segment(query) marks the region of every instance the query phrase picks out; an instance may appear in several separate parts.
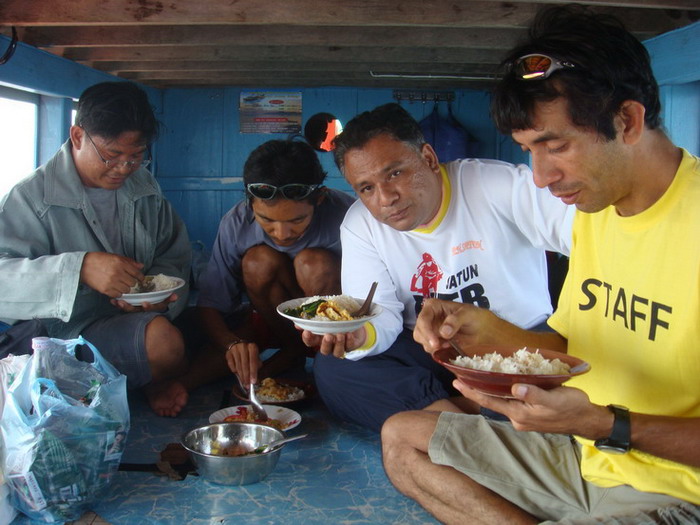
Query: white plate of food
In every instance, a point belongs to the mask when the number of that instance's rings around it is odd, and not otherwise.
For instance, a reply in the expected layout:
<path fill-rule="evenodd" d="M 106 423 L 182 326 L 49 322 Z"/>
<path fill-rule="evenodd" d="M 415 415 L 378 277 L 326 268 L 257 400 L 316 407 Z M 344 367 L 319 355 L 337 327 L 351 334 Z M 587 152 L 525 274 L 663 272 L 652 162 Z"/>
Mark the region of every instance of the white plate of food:
<path fill-rule="evenodd" d="M 301 416 L 295 411 L 285 407 L 263 404 L 263 407 L 271 420 L 267 421 L 262 421 L 257 418 L 254 413 L 251 405 L 239 405 L 221 409 L 211 414 L 209 418 L 209 423 L 234 422 L 238 422 L 259 423 L 268 425 L 283 431 L 297 427 L 301 421 Z"/>
<path fill-rule="evenodd" d="M 144 303 L 154 304 L 163 301 L 174 292 L 184 286 L 185 282 L 182 278 L 167 276 L 162 273 L 157 275 L 147 275 L 142 283 L 138 283 L 131 289 L 130 293 L 124 294 L 117 299 L 123 300 L 132 305 L 138 306 Z"/>
<path fill-rule="evenodd" d="M 367 322 L 377 317 L 382 311 L 382 307 L 376 303 L 372 303 L 369 314 L 358 318 L 352 318 L 351 313 L 359 309 L 364 300 L 342 295 L 331 295 L 327 296 L 317 296 L 294 299 L 281 303 L 277 308 L 278 313 L 284 317 L 294 322 L 298 327 L 316 334 L 337 333 L 347 333 L 357 330 Z"/>

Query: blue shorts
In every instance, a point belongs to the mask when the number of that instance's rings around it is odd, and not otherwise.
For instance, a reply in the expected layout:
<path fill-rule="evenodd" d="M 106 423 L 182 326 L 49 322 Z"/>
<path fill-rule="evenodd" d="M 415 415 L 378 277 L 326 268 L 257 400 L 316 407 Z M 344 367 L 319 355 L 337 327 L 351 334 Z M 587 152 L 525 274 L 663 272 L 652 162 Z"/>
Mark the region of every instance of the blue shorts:
<path fill-rule="evenodd" d="M 316 354 L 313 371 L 317 390 L 331 413 L 337 417 L 369 428 L 378 432 L 387 418 L 401 411 L 422 409 L 438 400 L 460 394 L 451 385 L 454 377 L 448 370 L 436 363 L 422 347 L 412 339 L 412 331 L 404 330 L 391 347 L 381 354 L 354 361 Z"/>
<path fill-rule="evenodd" d="M 152 377 L 145 347 L 145 328 L 156 317 L 163 314 L 155 312 L 138 312 L 140 313 L 119 314 L 111 317 L 101 318 L 88 326 L 80 333 L 84 338 L 95 346 L 105 359 L 121 373 L 127 377 L 127 384 L 130 389 L 142 387 L 151 381 Z"/>

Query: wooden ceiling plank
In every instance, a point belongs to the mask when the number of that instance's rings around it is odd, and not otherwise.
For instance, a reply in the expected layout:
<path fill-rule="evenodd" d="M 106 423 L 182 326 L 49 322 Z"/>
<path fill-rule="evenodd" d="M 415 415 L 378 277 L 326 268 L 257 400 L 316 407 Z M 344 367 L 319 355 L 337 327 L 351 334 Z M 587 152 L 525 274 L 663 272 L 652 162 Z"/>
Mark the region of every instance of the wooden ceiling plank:
<path fill-rule="evenodd" d="M 446 28 L 424 27 L 378 27 L 278 26 L 234 26 L 212 26 L 128 26 L 34 27 L 20 28 L 19 37 L 21 41 L 40 48 L 57 47 L 151 46 L 241 45 L 255 45 L 262 40 L 268 45 L 385 46 L 407 47 L 424 46 L 449 46 L 482 48 L 495 47 L 506 48 L 508 43 L 525 36 L 525 30 L 518 28 Z"/>
<path fill-rule="evenodd" d="M 90 66 L 112 74 L 131 72 L 166 71 L 243 71 L 250 72 L 257 71 L 261 73 L 291 70 L 296 71 L 318 71 L 324 68 L 385 71 L 406 72 L 439 70 L 444 73 L 465 74 L 469 73 L 482 74 L 490 74 L 493 70 L 493 65 L 483 64 L 453 63 L 434 63 L 360 62 L 329 63 L 316 61 L 311 62 L 269 61 L 187 61 L 174 63 L 170 61 L 134 61 L 112 62 L 111 61 L 89 63 Z"/>
<path fill-rule="evenodd" d="M 368 26 L 395 25 L 435 25 L 451 27 L 470 26 L 484 26 L 492 27 L 500 21 L 507 26 L 525 27 L 534 15 L 541 2 L 508 2 L 460 0 L 433 0 L 429 3 L 422 0 L 361 0 L 354 2 L 321 2 L 314 0 L 261 1 L 257 0 L 170 0 L 166 2 L 159 0 L 104 0 L 100 2 L 85 0 L 62 0 L 56 3 L 43 0 L 4 0 L 0 6 L 0 24 L 17 26 L 40 25 L 120 25 L 126 23 L 163 25 L 214 24 L 275 24 Z M 697 9 L 697 0 L 659 0 L 655 1 L 631 0 L 619 0 L 615 2 L 601 1 L 582 2 L 599 6 L 619 6 L 658 10 L 663 9 Z"/>
<path fill-rule="evenodd" d="M 446 86 L 443 81 L 435 80 L 371 80 L 348 82 L 345 87 L 401 89 L 420 90 L 469 89 L 487 91 L 492 87 L 491 83 L 480 81 L 454 81 Z M 254 79 L 239 79 L 235 85 L 240 88 L 244 88 L 252 90 L 261 90 L 292 89 L 322 87 L 338 87 L 331 85 L 323 79 L 319 79 L 312 81 L 298 81 L 294 79 L 278 79 L 275 83 L 266 85 L 261 84 Z M 185 89 L 196 88 L 225 88 L 234 84 L 222 82 L 217 80 L 202 79 L 197 81 L 191 80 L 186 82 L 176 81 L 159 81 L 155 80 L 147 83 L 151 88 L 170 89 L 181 88 Z"/>
<path fill-rule="evenodd" d="M 177 47 L 141 47 L 121 48 L 123 47 L 48 49 L 53 53 L 78 62 L 145 60 L 236 60 L 259 61 L 268 60 L 353 62 L 362 61 L 389 62 L 441 62 L 498 64 L 503 56 L 502 50 L 490 49 L 448 48 L 351 48 L 336 48 L 305 46 L 290 48 L 283 46 L 262 46 L 248 46 L 226 47 L 217 46 Z"/>
<path fill-rule="evenodd" d="M 135 80 L 156 80 L 177 79 L 182 80 L 202 78 L 227 78 L 231 79 L 255 77 L 268 83 L 273 82 L 283 73 L 285 77 L 310 80 L 319 78 L 323 78 L 329 81 L 342 81 L 361 77 L 384 78 L 375 76 L 375 67 L 364 65 L 360 67 L 347 68 L 342 64 L 329 65 L 313 70 L 280 69 L 276 71 L 240 70 L 235 71 L 215 70 L 155 70 L 138 72 L 132 71 L 120 72 L 119 77 Z M 399 71 L 389 69 L 393 75 L 409 77 L 427 77 L 474 78 L 475 74 L 444 70 L 438 65 L 432 68 L 420 67 L 416 66 L 409 70 Z M 478 76 L 483 80 L 495 78 L 491 69 Z"/>

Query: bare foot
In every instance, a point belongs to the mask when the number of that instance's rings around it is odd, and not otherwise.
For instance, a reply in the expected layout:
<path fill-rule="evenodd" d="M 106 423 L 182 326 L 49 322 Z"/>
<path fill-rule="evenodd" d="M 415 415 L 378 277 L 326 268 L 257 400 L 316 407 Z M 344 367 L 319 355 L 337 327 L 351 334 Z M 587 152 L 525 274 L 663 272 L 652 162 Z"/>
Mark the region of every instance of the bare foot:
<path fill-rule="evenodd" d="M 188 392 L 184 385 L 177 381 L 173 381 L 168 383 L 156 385 L 149 385 L 145 388 L 145 392 L 152 410 L 158 415 L 164 417 L 174 417 L 178 415 L 187 403 L 189 397 Z"/>

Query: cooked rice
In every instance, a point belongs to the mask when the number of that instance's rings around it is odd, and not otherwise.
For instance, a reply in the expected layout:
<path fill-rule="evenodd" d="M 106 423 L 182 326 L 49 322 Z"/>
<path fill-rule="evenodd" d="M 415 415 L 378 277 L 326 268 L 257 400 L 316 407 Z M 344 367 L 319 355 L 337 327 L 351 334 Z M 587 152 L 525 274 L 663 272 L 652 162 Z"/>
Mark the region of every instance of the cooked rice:
<path fill-rule="evenodd" d="M 525 374 L 552 375 L 569 374 L 570 366 L 557 358 L 550 360 L 542 356 L 538 349 L 533 352 L 528 351 L 526 347 L 515 352 L 512 357 L 506 357 L 496 352 L 474 357 L 460 356 L 451 360 L 452 364 L 472 369 L 512 374 Z"/>
<path fill-rule="evenodd" d="M 143 283 L 138 283 L 131 288 L 129 293 L 146 293 L 167 290 L 177 287 L 178 281 L 176 278 L 170 277 L 161 273 L 156 275 L 146 276 Z"/>
<path fill-rule="evenodd" d="M 161 273 L 153 276 L 152 282 L 154 286 L 154 291 L 159 291 L 171 289 L 177 286 L 177 279 L 165 275 Z"/>
<path fill-rule="evenodd" d="M 280 384 L 272 378 L 266 378 L 262 380 L 260 387 L 256 387 L 256 396 L 261 403 L 273 403 L 283 401 L 294 401 L 302 399 L 305 397 L 304 391 L 300 388 L 293 386 Z"/>

